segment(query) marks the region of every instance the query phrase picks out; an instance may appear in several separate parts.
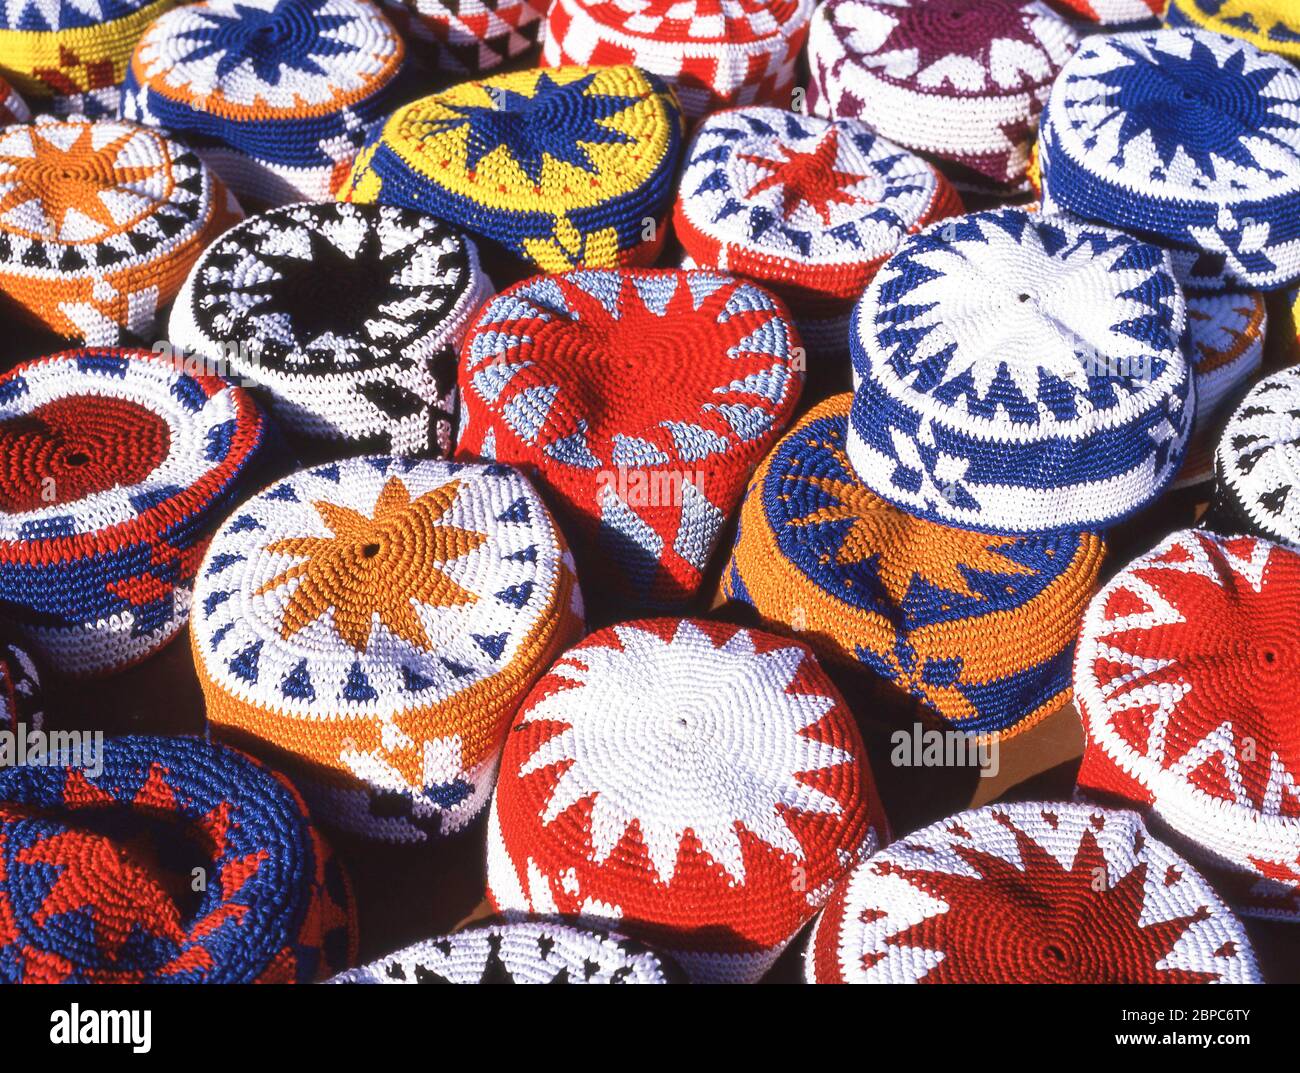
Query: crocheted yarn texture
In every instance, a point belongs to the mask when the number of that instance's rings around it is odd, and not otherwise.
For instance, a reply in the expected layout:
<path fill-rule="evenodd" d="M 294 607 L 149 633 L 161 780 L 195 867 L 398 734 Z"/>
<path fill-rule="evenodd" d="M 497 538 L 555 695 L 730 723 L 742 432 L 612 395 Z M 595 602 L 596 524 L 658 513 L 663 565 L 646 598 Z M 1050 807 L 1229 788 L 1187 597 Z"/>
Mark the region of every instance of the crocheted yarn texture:
<path fill-rule="evenodd" d="M 805 955 L 805 976 L 809 983 L 995 983 L 1078 984 L 1261 983 L 1261 976 L 1245 929 L 1201 875 L 1169 847 L 1151 836 L 1136 813 L 1057 802 L 1005 804 L 959 813 L 890 846 L 858 866 L 836 892 L 817 923 Z"/>
<path fill-rule="evenodd" d="M 1093 593 L 1106 547 L 1100 537 L 1083 532 L 1046 536 L 992 536 L 944 526 L 907 514 L 877 497 L 855 476 L 846 453 L 851 395 L 843 394 L 814 407 L 759 466 L 744 502 L 737 539 L 723 585 L 726 597 L 752 605 L 766 627 L 794 631 L 822 656 L 868 668 L 910 692 L 959 730 L 1006 737 L 1033 725 L 1069 701 L 1071 657 L 1082 613 Z"/>
<path fill-rule="evenodd" d="M 417 943 L 384 958 L 334 977 L 331 984 L 662 984 L 682 982 L 680 971 L 638 942 L 607 932 L 582 929 L 551 921 L 526 921 L 480 926 Z"/>
<path fill-rule="evenodd" d="M 854 468 L 871 491 L 906 511 L 936 521 L 1002 534 L 1063 532 L 1107 527 L 1153 502 L 1181 467 L 1194 412 L 1191 375 L 1181 350 L 1186 306 L 1165 251 L 1115 231 L 1005 208 L 938 224 L 907 240 L 878 274 L 857 307 L 850 343 L 856 389 L 846 452 Z"/>
<path fill-rule="evenodd" d="M 1059 209 L 1115 227 L 1156 236 L 1164 242 L 1225 257 L 1227 274 L 1251 288 L 1274 289 L 1300 279 L 1300 71 L 1282 59 L 1259 51 L 1251 44 L 1196 30 L 1162 30 L 1089 38 L 1059 76 L 1041 120 L 1040 149 L 1044 211 Z"/>
<path fill-rule="evenodd" d="M 1075 692 L 1085 729 L 1086 753 L 1078 778 L 1081 788 L 1123 798 L 1145 807 L 1197 855 L 1227 873 L 1219 888 L 1240 913 L 1300 920 L 1300 743 L 1295 730 L 1300 713 L 1300 635 L 1295 628 L 1300 606 L 1300 553 L 1263 540 L 1187 530 L 1175 533 L 1119 573 L 1096 597 L 1085 616 L 1076 659 Z"/>
<path fill-rule="evenodd" d="M 0 731 L 6 730 L 16 732 L 21 724 L 29 731 L 40 730 L 43 725 L 43 702 L 39 672 L 32 656 L 24 647 L 11 641 L 0 640 Z"/>
<path fill-rule="evenodd" d="M 858 118 L 887 139 L 957 166 L 959 175 L 980 185 L 1018 185 L 1023 181 L 1038 116 L 1055 78 L 1079 41 L 1077 33 L 1040 0 L 826 0 L 814 15 L 808 43 L 812 110 L 821 116 Z"/>
<path fill-rule="evenodd" d="M 788 108 L 794 102 L 798 60 L 804 46 L 815 0 L 555 0 L 548 10 L 543 56 L 549 66 L 632 63 L 665 79 L 674 87 L 688 117 L 694 119 L 727 106 L 770 103 Z"/>
<path fill-rule="evenodd" d="M 345 178 L 372 125 L 389 113 L 405 47 L 392 24 L 367 0 L 204 0 L 167 13 L 152 24 L 134 51 L 124 93 L 125 115 L 187 137 L 240 196 L 273 205 L 302 199 L 327 201 Z"/>
<path fill-rule="evenodd" d="M 1169 0 L 1166 20 L 1170 26 L 1202 27 L 1219 34 L 1241 38 L 1264 50 L 1277 53 L 1293 61 L 1300 61 L 1300 13 L 1293 0 Z"/>
<path fill-rule="evenodd" d="M 1069 16 L 1106 26 L 1119 26 L 1152 21 L 1162 15 L 1168 0 L 1051 0 L 1054 6 Z"/>
<path fill-rule="evenodd" d="M 267 437 L 266 421 L 246 392 L 218 377 L 182 373 L 170 360 L 144 351 L 79 349 L 21 364 L 0 379 L 0 616 L 20 631 L 53 671 L 71 675 L 91 675 L 117 670 L 158 650 L 186 623 L 192 584 L 206 537 L 230 508 Z"/>
<path fill-rule="evenodd" d="M 25 102 L 15 89 L 1 77 L 0 80 L 0 126 L 7 125 L 11 123 L 29 123 L 32 117 L 30 110 Z"/>
<path fill-rule="evenodd" d="M 540 498 L 525 479 L 509 467 L 367 457 L 296 472 L 243 504 L 213 539 L 200 571 L 191 637 L 210 722 L 221 733 L 297 776 L 317 816 L 344 829 L 388 841 L 417 841 L 464 828 L 488 801 L 507 724 L 536 678 L 582 630 L 581 602 L 568 550 Z"/>
<path fill-rule="evenodd" d="M 932 165 L 880 137 L 856 120 L 825 120 L 776 108 L 750 107 L 719 113 L 704 120 L 690 145 L 674 209 L 674 233 L 696 267 L 730 270 L 769 285 L 805 318 L 820 319 L 845 315 L 902 239 L 934 221 L 963 211 L 959 196 Z"/>
<path fill-rule="evenodd" d="M 353 962 L 356 955 L 356 929 L 350 886 L 337 861 L 312 827 L 299 796 L 285 779 L 239 752 L 192 738 L 130 736 L 105 740 L 98 774 L 82 766 L 24 765 L 0 768 L 0 916 L 9 926 L 0 932 L 0 981 L 7 983 L 298 983 L 322 978 Z M 207 878 L 203 891 L 193 892 L 191 870 L 198 866 Z"/>
<path fill-rule="evenodd" d="M 1216 294 L 1198 294 L 1186 290 L 1188 326 L 1187 352 L 1192 366 L 1196 408 L 1187 458 L 1172 487 L 1178 488 L 1203 483 L 1213 478 L 1215 449 L 1226 408 L 1262 367 L 1267 327 L 1267 310 L 1264 295 L 1258 292 L 1234 290 Z"/>
<path fill-rule="evenodd" d="M 1217 487 L 1210 518 L 1213 527 L 1224 532 L 1252 534 L 1300 548 L 1300 367 L 1291 366 L 1258 382 L 1230 417 L 1216 451 Z"/>
<path fill-rule="evenodd" d="M 528 70 L 462 84 L 398 109 L 359 157 L 340 199 L 403 205 L 445 219 L 552 273 L 579 265 L 598 267 L 652 263 L 662 247 L 684 129 L 680 109 L 671 91 L 660 79 L 629 65 L 595 69 Z"/>
<path fill-rule="evenodd" d="M 132 51 L 140 37 L 154 20 L 175 6 L 178 0 L 12 0 L 0 13 L 0 73 L 42 110 L 99 117 L 117 115 L 121 100 L 121 90 Z"/>
<path fill-rule="evenodd" d="M 424 53 L 434 71 L 470 76 L 484 74 L 528 53 L 538 45 L 547 0 L 381 0 L 384 12 L 404 34 L 413 53 Z"/>
<path fill-rule="evenodd" d="M 154 328 L 157 310 L 172 300 L 202 249 L 243 214 L 231 194 L 190 149 L 158 132 L 121 120 L 38 117 L 34 123 L 0 127 L 0 293 L 26 314 L 58 334 L 97 345 L 117 344 L 126 336 L 144 340 Z"/>
<path fill-rule="evenodd" d="M 749 474 L 793 415 L 803 377 L 797 357 L 798 338 L 781 303 L 762 288 L 713 271 L 579 271 L 521 282 L 487 303 L 465 339 L 460 374 L 462 405 L 457 454 L 523 465 L 550 495 L 573 542 L 589 589 L 608 593 L 621 609 L 679 606 L 696 592 L 726 519 L 740 498 Z"/>
<path fill-rule="evenodd" d="M 453 227 L 414 211 L 387 206 L 328 203 L 292 205 L 254 216 L 224 234 L 197 261 L 174 308 L 168 331 L 172 343 L 211 359 L 224 359 L 231 374 L 264 389 L 278 423 L 302 437 L 402 455 L 449 454 L 455 410 L 457 349 L 472 316 L 491 291 L 472 242 Z"/>
<path fill-rule="evenodd" d="M 498 911 L 569 915 L 606 922 L 672 956 L 694 982 L 756 982 L 830 894 L 831 885 L 853 862 L 876 850 L 886 833 L 860 732 L 838 692 L 803 644 L 717 622 L 662 619 L 625 623 L 592 634 L 562 656 L 524 702 L 507 738 L 488 826 L 488 895 Z"/>

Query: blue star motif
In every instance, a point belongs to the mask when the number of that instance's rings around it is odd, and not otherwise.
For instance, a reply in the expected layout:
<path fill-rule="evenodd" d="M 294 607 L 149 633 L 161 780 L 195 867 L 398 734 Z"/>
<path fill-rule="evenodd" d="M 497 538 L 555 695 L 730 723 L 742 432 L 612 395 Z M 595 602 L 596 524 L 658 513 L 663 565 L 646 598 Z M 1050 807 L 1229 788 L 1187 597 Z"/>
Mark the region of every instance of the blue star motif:
<path fill-rule="evenodd" d="M 356 16 L 344 14 L 318 14 L 326 0 L 283 0 L 270 10 L 235 4 L 235 14 L 224 14 L 209 10 L 196 13 L 210 24 L 178 35 L 181 39 L 194 42 L 196 46 L 182 59 L 190 63 L 218 54 L 217 76 L 222 79 L 247 61 L 257 77 L 267 84 L 278 85 L 285 68 L 326 77 L 329 72 L 316 61 L 317 57 L 339 56 L 358 51 L 355 44 L 322 36 L 326 32 L 354 22 Z"/>
<path fill-rule="evenodd" d="M 595 173 L 597 169 L 584 144 L 631 144 L 636 139 L 599 121 L 616 116 L 637 103 L 639 98 L 620 95 L 586 93 L 596 75 L 590 74 L 567 84 L 556 84 L 547 73 L 540 74 L 531 97 L 504 88 L 486 87 L 495 100 L 495 106 L 447 105 L 457 116 L 429 120 L 425 138 L 464 126 L 467 130 L 467 170 L 474 171 L 481 160 L 500 146 L 505 146 L 531 181 L 539 184 L 545 156 Z"/>
<path fill-rule="evenodd" d="M 1107 88 L 1102 98 L 1115 108 L 1106 121 L 1122 116 L 1116 165 L 1123 165 L 1127 146 L 1144 132 L 1149 134 L 1161 163 L 1167 168 L 1180 147 L 1204 175 L 1217 180 L 1213 156 L 1247 168 L 1265 171 L 1250 150 L 1244 135 L 1249 134 L 1286 146 L 1272 131 L 1300 129 L 1300 124 L 1274 110 L 1282 101 L 1266 92 L 1279 71 L 1268 69 L 1244 72 L 1247 49 L 1238 49 L 1221 64 L 1202 41 L 1193 40 L 1190 55 L 1186 58 L 1152 48 L 1149 59 L 1128 46 L 1117 43 L 1113 46 L 1132 62 L 1094 77 Z"/>

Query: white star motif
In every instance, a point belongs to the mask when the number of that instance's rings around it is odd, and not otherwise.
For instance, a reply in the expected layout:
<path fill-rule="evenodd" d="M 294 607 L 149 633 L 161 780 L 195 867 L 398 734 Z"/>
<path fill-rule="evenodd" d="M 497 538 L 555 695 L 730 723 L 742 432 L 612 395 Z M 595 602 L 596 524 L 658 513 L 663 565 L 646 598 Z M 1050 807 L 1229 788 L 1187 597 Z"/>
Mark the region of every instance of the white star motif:
<path fill-rule="evenodd" d="M 740 630 L 720 648 L 696 626 L 684 620 L 670 642 L 632 624 L 613 627 L 623 649 L 588 646 L 564 659 L 552 672 L 575 683 L 549 695 L 523 715 L 524 722 L 555 721 L 566 728 L 545 741 L 520 768 L 521 776 L 555 765 L 566 765 L 547 801 L 541 822 L 549 824 L 578 802 L 590 798 L 593 861 L 605 861 L 635 821 L 652 863 L 663 884 L 673 880 L 684 833 L 691 831 L 706 853 L 738 884 L 746 879 L 739 832 L 742 827 L 774 848 L 802 861 L 805 852 L 784 819 L 784 809 L 838 816 L 843 810 L 840 802 L 800 780 L 797 775 L 853 762 L 851 754 L 802 734 L 835 705 L 832 697 L 787 692 L 807 652 L 796 646 L 758 654 L 748 632 Z"/>

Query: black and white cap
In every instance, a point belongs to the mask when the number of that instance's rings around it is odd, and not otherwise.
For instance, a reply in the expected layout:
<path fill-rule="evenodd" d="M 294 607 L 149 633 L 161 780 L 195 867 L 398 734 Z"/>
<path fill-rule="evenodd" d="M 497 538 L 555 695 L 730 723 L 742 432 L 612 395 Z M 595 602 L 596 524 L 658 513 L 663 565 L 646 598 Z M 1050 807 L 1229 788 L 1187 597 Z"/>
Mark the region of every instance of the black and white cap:
<path fill-rule="evenodd" d="M 1250 534 L 1300 548 L 1300 367 L 1294 366 L 1268 376 L 1254 386 L 1229 419 L 1216 451 L 1216 492 L 1206 523 L 1210 528 L 1226 534 Z"/>
<path fill-rule="evenodd" d="M 472 984 L 660 984 L 685 982 L 678 968 L 638 942 L 604 931 L 583 929 L 547 920 L 524 921 L 484 925 L 420 942 L 391 955 L 334 977 L 331 983 Z"/>
<path fill-rule="evenodd" d="M 216 363 L 217 370 L 263 390 L 273 412 L 288 431 L 309 440 L 332 441 L 397 455 L 446 456 L 453 443 L 457 349 L 472 316 L 492 291 L 472 240 L 450 225 L 412 210 L 380 205 L 323 203 L 287 205 L 249 218 L 214 242 L 194 266 L 176 303 L 169 326 L 170 341 L 185 359 Z"/>

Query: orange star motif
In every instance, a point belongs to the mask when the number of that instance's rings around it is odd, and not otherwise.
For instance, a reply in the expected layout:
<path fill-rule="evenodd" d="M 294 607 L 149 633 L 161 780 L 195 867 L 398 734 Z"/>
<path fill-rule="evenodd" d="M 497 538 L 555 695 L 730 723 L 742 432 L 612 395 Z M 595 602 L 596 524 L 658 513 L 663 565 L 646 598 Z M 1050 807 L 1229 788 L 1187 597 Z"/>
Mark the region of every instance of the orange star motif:
<path fill-rule="evenodd" d="M 838 152 L 838 129 L 831 128 L 812 152 L 802 153 L 783 146 L 778 149 L 787 159 L 779 161 L 744 153 L 738 154 L 738 158 L 772 172 L 751 187 L 746 196 L 750 197 L 776 186 L 783 186 L 783 213 L 787 219 L 801 202 L 807 204 L 816 211 L 826 225 L 830 223 L 830 207 L 831 203 L 852 204 L 865 200 L 845 189 L 865 179 L 866 175 L 837 170 L 834 166 Z"/>
<path fill-rule="evenodd" d="M 8 187 L 0 198 L 0 217 L 13 208 L 35 200 L 41 204 L 55 232 L 45 238 L 57 237 L 62 233 L 67 214 L 75 210 L 101 227 L 101 234 L 117 233 L 132 222 L 115 219 L 101 195 L 107 188 L 129 186 L 153 178 L 164 166 L 163 162 L 125 166 L 117 161 L 118 153 L 138 132 L 128 131 L 99 148 L 93 146 L 91 124 L 87 122 L 66 149 L 43 136 L 39 127 L 31 128 L 32 156 L 0 156 L 0 188 Z"/>
<path fill-rule="evenodd" d="M 802 527 L 846 520 L 851 522 L 836 555 L 837 563 L 849 564 L 863 561 L 885 549 L 897 551 L 918 533 L 908 516 L 895 509 L 856 481 L 828 476 L 787 476 L 788 480 L 802 481 L 821 489 L 838 501 L 836 506 L 825 506 L 787 524 Z M 880 581 L 893 604 L 900 607 L 913 578 L 919 574 L 934 585 L 966 597 L 978 596 L 957 566 L 962 564 L 970 570 L 999 574 L 1033 574 L 1035 570 L 999 554 L 997 549 L 1014 543 L 1014 538 L 993 536 L 937 525 L 924 527 L 925 554 L 916 571 L 901 571 L 884 566 L 879 572 Z M 852 473 L 847 456 L 840 447 L 813 443 L 809 447 L 826 446 L 842 472 Z"/>
<path fill-rule="evenodd" d="M 289 538 L 273 542 L 266 550 L 308 559 L 284 571 L 256 590 L 258 596 L 301 577 L 282 614 L 281 635 L 287 639 L 331 610 L 337 634 L 357 651 L 366 650 L 375 617 L 395 635 L 426 651 L 432 645 L 415 611 L 414 602 L 446 607 L 473 603 L 479 598 L 446 575 L 436 566 L 467 555 L 488 540 L 486 534 L 439 523 L 454 503 L 461 483 L 455 480 L 413 500 L 403 482 L 394 476 L 382 487 L 371 519 L 349 507 L 321 501 L 312 504 L 334 536 Z"/>

